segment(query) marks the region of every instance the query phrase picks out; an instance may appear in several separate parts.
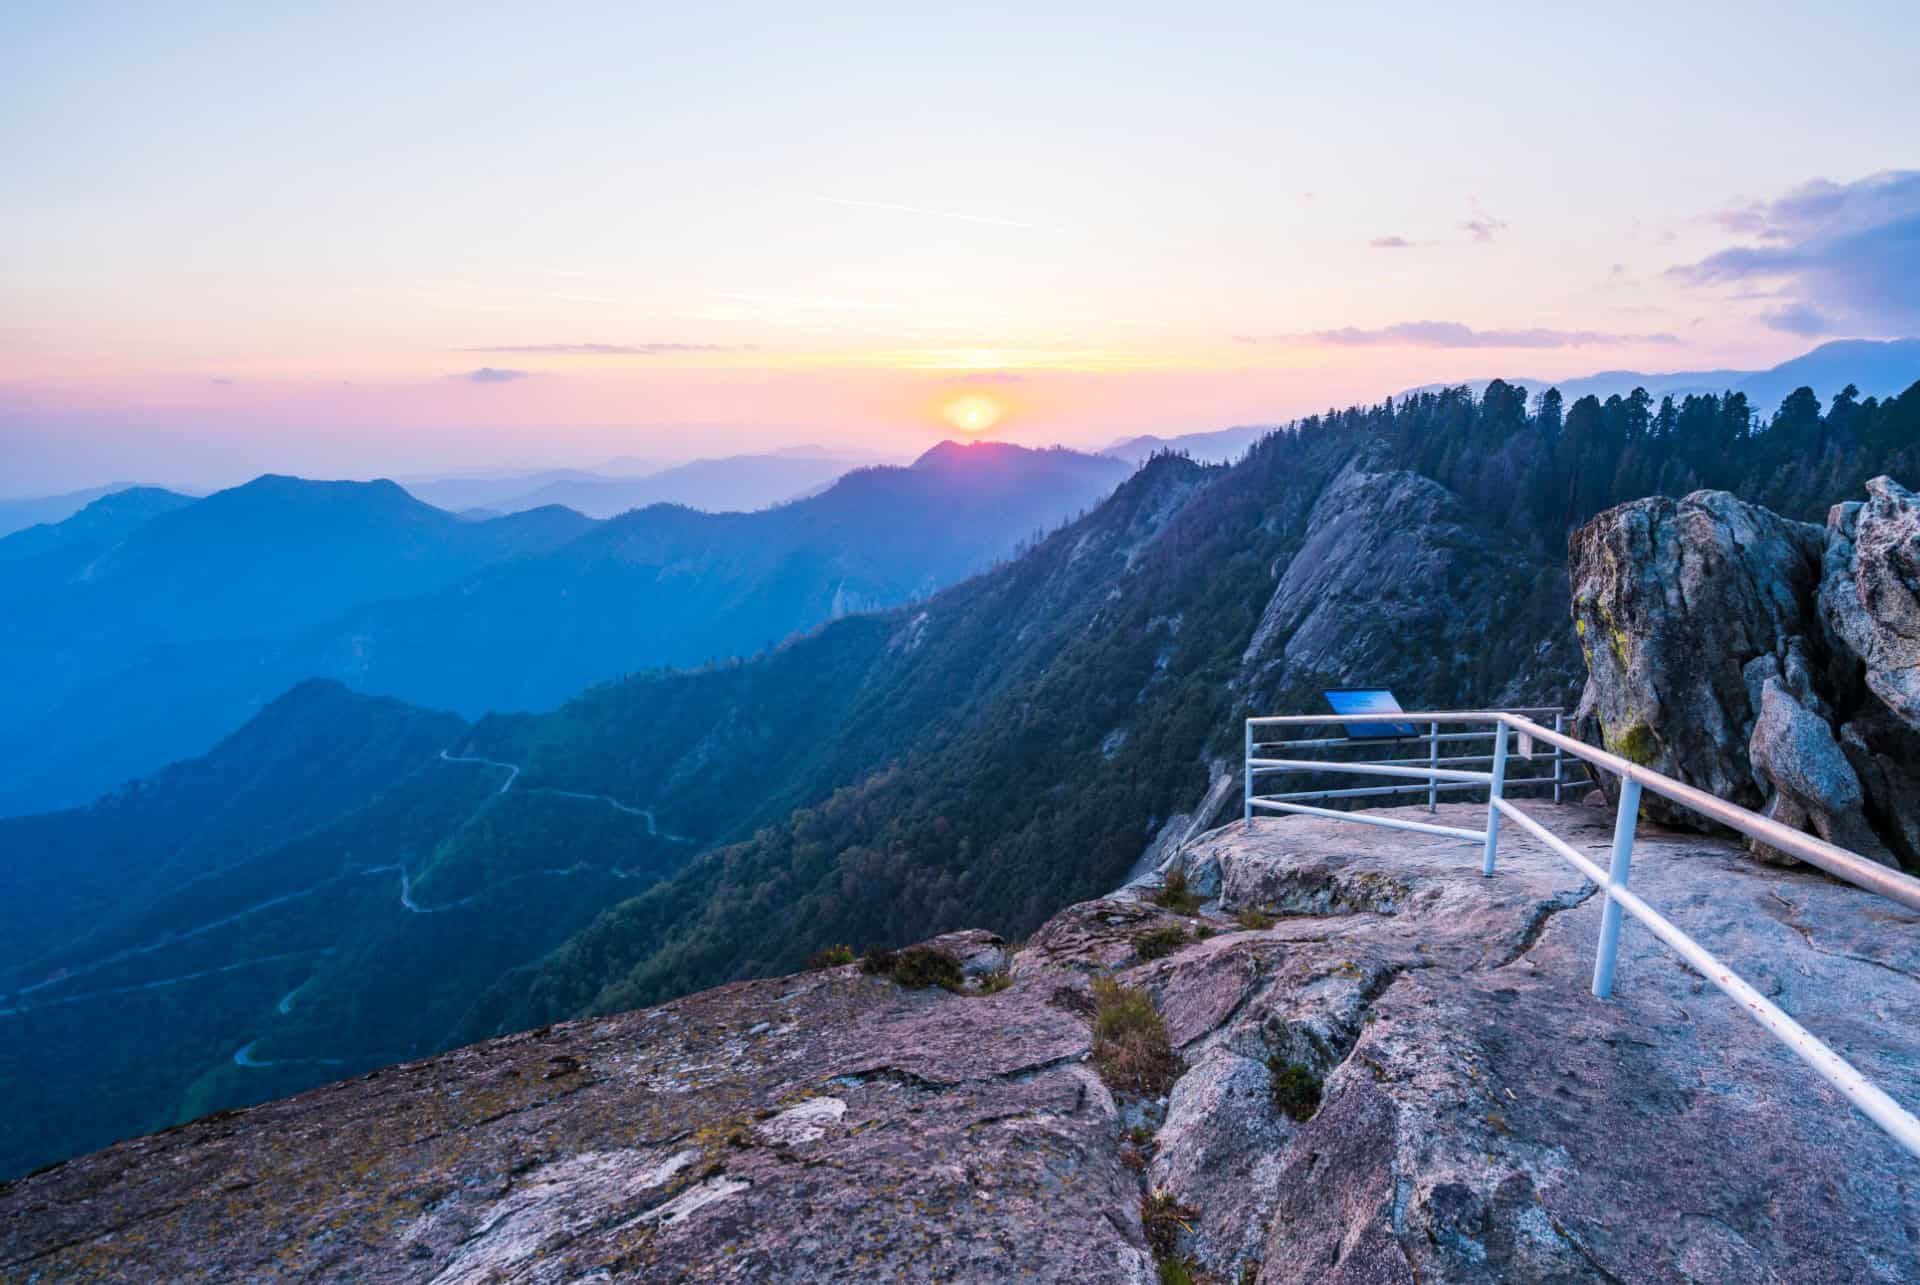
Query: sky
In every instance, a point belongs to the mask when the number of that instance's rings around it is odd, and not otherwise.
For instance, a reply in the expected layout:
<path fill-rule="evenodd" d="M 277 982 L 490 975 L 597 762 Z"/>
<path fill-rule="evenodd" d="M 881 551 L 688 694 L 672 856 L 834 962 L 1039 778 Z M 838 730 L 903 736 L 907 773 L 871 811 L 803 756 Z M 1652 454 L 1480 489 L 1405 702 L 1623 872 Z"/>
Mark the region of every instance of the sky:
<path fill-rule="evenodd" d="M 1769 366 L 1828 338 L 1920 335 L 1920 92 L 1898 50 L 1920 46 L 1920 6 L 1904 3 L 1515 6 L 1474 4 L 904 5 L 324 6 L 15 4 L 0 17 L 0 495 L 126 480 L 212 486 L 268 471 L 347 477 L 712 456 L 808 442 L 901 456 L 965 431 L 1080 446 L 1286 418 L 1443 379 Z"/>

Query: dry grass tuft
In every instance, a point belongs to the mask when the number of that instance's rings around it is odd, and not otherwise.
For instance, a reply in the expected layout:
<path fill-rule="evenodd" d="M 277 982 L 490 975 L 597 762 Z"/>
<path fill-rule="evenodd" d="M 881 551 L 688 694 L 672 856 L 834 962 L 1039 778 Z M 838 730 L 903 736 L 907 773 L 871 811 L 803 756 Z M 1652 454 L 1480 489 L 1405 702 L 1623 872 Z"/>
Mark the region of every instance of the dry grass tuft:
<path fill-rule="evenodd" d="M 1158 1098 L 1168 1090 L 1185 1066 L 1172 1048 L 1164 1024 L 1150 996 L 1141 990 L 1125 986 L 1110 977 L 1101 977 L 1091 983 L 1095 1003 L 1093 1061 L 1106 1083 L 1117 1091 Z"/>

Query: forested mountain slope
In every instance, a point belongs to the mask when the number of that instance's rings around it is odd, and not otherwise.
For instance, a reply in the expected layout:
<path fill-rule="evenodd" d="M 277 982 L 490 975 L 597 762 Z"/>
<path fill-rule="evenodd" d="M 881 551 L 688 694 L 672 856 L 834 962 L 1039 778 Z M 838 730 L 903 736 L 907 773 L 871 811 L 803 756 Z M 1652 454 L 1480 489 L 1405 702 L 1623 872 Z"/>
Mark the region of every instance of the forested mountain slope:
<path fill-rule="evenodd" d="M 600 524 L 555 506 L 482 522 L 463 521 L 412 498 L 391 483 L 320 483 L 269 476 L 121 532 L 82 562 L 68 554 L 0 565 L 0 601 L 18 605 L 0 631 L 0 660 L 38 679 L 0 696 L 0 814 L 73 803 L 170 760 L 202 751 L 291 685 L 314 675 L 466 714 L 551 707 L 589 683 L 638 670 L 753 654 L 830 617 L 920 597 L 1012 553 L 1019 543 L 1100 501 L 1130 470 L 1122 462 L 1071 452 L 947 444 L 908 468 L 859 469 L 819 496 L 763 512 L 715 514 L 659 505 Z"/>
<path fill-rule="evenodd" d="M 883 657 L 906 653 L 918 663 L 875 665 L 839 742 L 835 794 L 723 850 L 608 914 L 529 978 L 503 981 L 467 1033 L 511 1029 L 556 1015 L 632 1007 L 722 980 L 794 967 L 821 944 L 902 942 L 969 922 L 1020 933 L 1057 906 L 1110 885 L 1158 831 L 1225 779 L 1235 719 L 1251 711 L 1316 708 L 1325 686 L 1391 685 L 1406 702 L 1443 707 L 1515 701 L 1569 704 L 1582 666 L 1567 634 L 1564 532 L 1606 506 L 1649 492 L 1725 487 L 1813 516 L 1878 472 L 1920 472 L 1920 383 L 1885 403 L 1844 389 L 1824 415 L 1811 390 L 1799 389 L 1765 422 L 1739 396 L 1581 398 L 1568 408 L 1551 389 L 1530 407 L 1526 391 L 1495 382 L 1479 400 L 1456 389 L 1307 420 L 1256 445 L 1239 465 L 1205 474 L 1179 459 L 1156 459 L 1105 507 L 1009 567 L 896 617 Z M 649 685 L 633 684 L 589 698 L 612 706 L 660 699 Z M 887 749 L 856 777 L 868 735 Z M 710 758 L 699 751 L 664 775 L 703 770 Z M 754 712 L 726 705 L 725 720 L 750 720 Z"/>

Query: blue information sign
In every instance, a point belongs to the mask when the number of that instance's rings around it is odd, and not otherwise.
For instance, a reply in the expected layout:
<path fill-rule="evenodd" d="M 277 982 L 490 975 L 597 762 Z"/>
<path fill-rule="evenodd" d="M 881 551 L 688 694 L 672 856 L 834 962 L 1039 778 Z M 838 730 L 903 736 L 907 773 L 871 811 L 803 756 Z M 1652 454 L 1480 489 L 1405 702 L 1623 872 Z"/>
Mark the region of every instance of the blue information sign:
<path fill-rule="evenodd" d="M 1403 709 L 1391 692 L 1384 689 L 1341 689 L 1322 693 L 1336 714 L 1383 713 L 1401 713 Z M 1417 732 L 1412 724 L 1393 722 L 1360 722 L 1344 724 L 1347 736 L 1353 739 L 1383 739 L 1415 736 Z"/>

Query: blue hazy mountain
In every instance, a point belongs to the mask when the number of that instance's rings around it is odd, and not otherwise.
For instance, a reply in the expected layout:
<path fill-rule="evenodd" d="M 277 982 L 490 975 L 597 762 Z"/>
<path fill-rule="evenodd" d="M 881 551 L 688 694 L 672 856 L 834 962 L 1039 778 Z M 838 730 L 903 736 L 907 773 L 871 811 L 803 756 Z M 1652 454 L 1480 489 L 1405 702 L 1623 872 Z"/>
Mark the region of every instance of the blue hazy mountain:
<path fill-rule="evenodd" d="M 43 525 L 56 525 L 77 514 L 97 500 L 130 490 L 156 490 L 160 488 L 122 482 L 49 496 L 34 496 L 0 499 L 0 538 L 31 527 Z"/>
<path fill-rule="evenodd" d="M 128 778 L 206 749 L 295 682 L 316 675 L 474 716 L 492 710 L 547 708 L 589 683 L 640 670 L 748 655 L 842 613 L 905 602 L 986 567 L 1027 539 L 1101 500 L 1128 472 L 1122 462 L 1070 452 L 946 444 L 909 467 L 858 469 L 816 497 L 761 512 L 709 514 L 661 504 L 601 524 L 557 505 L 471 522 L 422 502 L 392 483 L 313 482 L 270 476 L 154 517 L 65 578 L 29 580 L 0 560 L 0 601 L 15 606 L 0 626 L 0 662 L 36 678 L 0 693 L 0 814 L 74 804 Z"/>
<path fill-rule="evenodd" d="M 1237 458 L 1263 436 L 1273 431 L 1276 425 L 1241 426 L 1224 429 L 1165 437 L 1154 435 L 1142 435 L 1122 440 L 1103 449 L 1102 454 L 1138 465 L 1154 454 L 1168 451 L 1184 454 L 1202 463 L 1228 463 Z"/>
<path fill-rule="evenodd" d="M 877 462 L 869 457 L 817 448 L 794 448 L 775 452 L 705 459 L 628 476 L 627 470 L 638 462 L 617 460 L 596 471 L 564 470 L 490 478 L 446 478 L 409 481 L 405 485 L 417 498 L 454 511 L 477 509 L 504 514 L 555 503 L 593 517 L 604 518 L 656 504 L 675 504 L 710 512 L 750 511 L 783 503 L 817 491 L 852 469 Z"/>
<path fill-rule="evenodd" d="M 192 503 L 194 498 L 161 488 L 133 487 L 108 492 L 63 519 L 30 525 L 0 537 L 0 563 L 18 564 L 43 559 L 42 576 L 69 575 L 155 518 Z"/>

